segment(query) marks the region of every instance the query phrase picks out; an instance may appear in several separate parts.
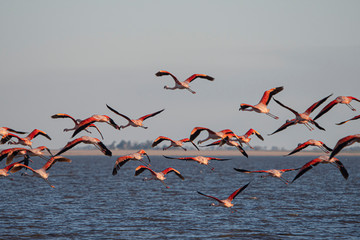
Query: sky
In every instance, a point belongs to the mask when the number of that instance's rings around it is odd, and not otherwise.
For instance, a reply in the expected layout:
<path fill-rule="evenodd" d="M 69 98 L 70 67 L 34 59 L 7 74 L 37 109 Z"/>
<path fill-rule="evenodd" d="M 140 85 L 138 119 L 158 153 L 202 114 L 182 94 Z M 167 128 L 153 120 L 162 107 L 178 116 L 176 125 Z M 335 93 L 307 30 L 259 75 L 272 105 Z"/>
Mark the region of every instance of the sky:
<path fill-rule="evenodd" d="M 341 126 L 334 124 L 360 114 L 360 102 L 351 102 L 357 111 L 353 112 L 345 105 L 339 104 L 316 121 L 327 130 L 308 131 L 304 125 L 296 125 L 274 135 L 268 136 L 287 120 L 295 116 L 272 100 L 269 104 L 270 112 L 280 117 L 275 120 L 264 114 L 238 111 L 241 103 L 257 104 L 264 91 L 275 87 L 284 86 L 284 90 L 275 96 L 277 100 L 302 113 L 313 103 L 332 93 L 331 97 L 310 116 L 314 117 L 328 102 L 342 95 L 360 98 L 360 14 L 360 2 L 355 0 L 335 1 L 330 0 L 304 1 L 258 0 L 196 1 L 117 1 L 69 0 L 57 1 L 35 0 L 0 0 L 0 78 L 1 126 L 29 132 L 36 128 L 44 131 L 51 137 L 51 141 L 41 136 L 33 140 L 34 147 L 44 145 L 54 149 L 62 148 L 71 138 L 71 132 L 63 132 L 64 128 L 74 127 L 70 119 L 50 119 L 52 114 L 65 113 L 77 118 L 84 119 L 95 114 L 106 114 L 121 126 L 128 122 L 106 108 L 106 104 L 133 119 L 163 109 L 162 113 L 143 122 L 149 129 L 135 128 L 126 128 L 119 131 L 104 123 L 96 124 L 103 134 L 105 145 L 123 140 L 137 142 L 152 141 L 161 135 L 177 140 L 189 136 L 192 129 L 197 126 L 206 127 L 216 131 L 228 128 L 241 135 L 251 128 L 255 129 L 265 138 L 263 142 L 253 136 L 252 146 L 295 148 L 298 143 L 311 139 L 321 140 L 332 148 L 339 139 L 347 135 L 359 133 L 360 121 L 353 121 Z M 195 73 L 208 74 L 216 79 L 212 82 L 202 79 L 197 79 L 191 83 L 191 88 L 198 93 L 192 94 L 185 90 L 165 90 L 164 85 L 174 86 L 174 81 L 168 76 L 156 77 L 155 72 L 166 70 L 183 80 Z M 80 132 L 77 136 L 88 135 L 101 138 L 94 129 L 91 134 Z M 206 134 L 202 133 L 198 139 L 206 138 Z"/>

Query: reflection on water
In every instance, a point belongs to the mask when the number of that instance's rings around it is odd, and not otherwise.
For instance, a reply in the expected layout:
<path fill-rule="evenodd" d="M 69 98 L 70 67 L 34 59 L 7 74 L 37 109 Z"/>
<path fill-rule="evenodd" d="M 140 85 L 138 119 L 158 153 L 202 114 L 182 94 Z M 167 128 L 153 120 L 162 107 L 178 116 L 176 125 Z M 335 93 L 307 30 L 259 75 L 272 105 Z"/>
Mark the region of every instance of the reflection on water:
<path fill-rule="evenodd" d="M 1 239 L 99 239 L 103 238 L 124 239 L 132 239 L 139 237 L 146 239 L 164 238 L 193 239 L 217 238 L 226 239 L 245 238 L 250 239 L 302 239 L 306 238 L 319 239 L 346 239 L 360 237 L 360 175 L 359 171 L 360 163 L 358 157 L 339 157 L 351 175 L 347 181 L 343 178 L 338 170 L 330 164 L 321 164 L 308 172 L 288 186 L 278 179 L 272 178 L 260 178 L 261 174 L 247 174 L 234 171 L 233 167 L 254 170 L 300 167 L 313 158 L 309 157 L 245 157 L 234 157 L 229 161 L 211 163 L 215 170 L 211 171 L 208 167 L 192 162 L 166 159 L 161 156 L 151 156 L 152 168 L 156 171 L 161 171 L 170 166 L 176 168 L 185 178 L 184 182 L 174 174 L 168 174 L 165 181 L 171 188 L 167 189 L 158 181 L 143 181 L 143 177 L 150 177 L 150 172 L 144 172 L 141 176 L 134 177 L 135 168 L 140 164 L 132 161 L 122 167 L 116 177 L 111 174 L 116 157 L 77 156 L 72 158 L 72 163 L 57 163 L 51 168 L 49 180 L 56 188 L 51 188 L 41 179 L 21 176 L 17 173 L 7 178 L 0 179 L 1 189 L 1 209 L 0 213 Z M 196 193 L 198 191 L 224 199 L 235 190 L 249 182 L 252 184 L 233 200 L 235 213 L 228 209 L 209 206 L 213 201 Z M 282 175 L 291 181 L 297 172 L 290 172 Z M 41 167 L 42 159 L 34 159 Z"/>

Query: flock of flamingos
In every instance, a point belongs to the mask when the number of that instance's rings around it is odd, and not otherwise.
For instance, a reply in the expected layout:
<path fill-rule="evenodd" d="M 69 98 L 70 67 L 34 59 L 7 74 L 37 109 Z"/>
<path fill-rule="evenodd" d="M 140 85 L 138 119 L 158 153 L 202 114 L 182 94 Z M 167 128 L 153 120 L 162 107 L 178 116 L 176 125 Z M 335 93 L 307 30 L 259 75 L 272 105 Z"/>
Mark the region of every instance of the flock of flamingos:
<path fill-rule="evenodd" d="M 52 140 L 43 130 L 35 129 L 25 137 L 21 137 L 16 134 L 28 134 L 25 132 L 19 131 L 6 127 L 0 127 L 1 144 L 22 145 L 26 147 L 15 147 L 2 150 L 0 154 L 0 161 L 6 158 L 5 168 L 0 169 L 0 175 L 5 177 L 24 168 L 31 170 L 34 176 L 42 178 L 53 188 L 48 179 L 49 175 L 48 171 L 55 162 L 70 162 L 72 161 L 60 155 L 79 144 L 94 144 L 104 155 L 112 156 L 112 152 L 99 139 L 88 136 L 79 137 L 67 143 L 58 153 L 54 154 L 45 146 L 32 148 L 32 140 L 40 135 Z M 273 97 L 282 91 L 284 87 L 277 87 L 265 91 L 259 103 L 255 105 L 245 104 L 240 104 L 239 111 L 252 111 L 265 114 L 275 119 L 279 118 L 270 112 L 267 106 L 272 98 L 279 105 L 294 113 L 295 118 L 288 120 L 275 131 L 271 135 L 297 124 L 303 124 L 310 130 L 314 130 L 314 126 L 321 130 L 326 130 L 315 121 L 336 105 L 341 104 L 347 105 L 351 110 L 356 111 L 349 103 L 353 100 L 360 102 L 357 98 L 350 96 L 340 96 L 331 101 L 312 119 L 309 115 L 329 98 L 332 94 L 314 103 L 305 112 L 300 113 L 285 105 Z M 298 145 L 289 155 L 295 154 L 309 146 L 318 146 L 325 154 L 308 162 L 300 168 L 260 170 L 253 171 L 235 168 L 234 170 L 244 173 L 266 173 L 263 177 L 270 176 L 281 179 L 285 184 L 291 183 L 281 176 L 284 172 L 299 170 L 292 182 L 309 170 L 320 163 L 329 163 L 339 169 L 344 178 L 348 179 L 348 172 L 342 163 L 335 157 L 343 148 L 360 141 L 360 134 L 354 134 L 340 139 L 332 150 L 322 142 L 312 139 Z M 187 138 L 179 140 L 173 140 L 164 136 L 160 136 L 154 140 L 152 147 L 156 147 L 160 143 L 166 141 L 170 143 L 163 151 L 175 146 L 184 149 L 184 143 L 190 143 L 199 151 L 199 147 L 193 141 L 203 132 L 207 132 L 207 138 L 198 141 L 198 145 L 210 140 L 216 140 L 204 146 L 221 146 L 225 144 L 237 148 L 243 156 L 249 157 L 243 147 L 243 143 L 252 148 L 249 142 L 252 135 L 264 140 L 260 133 L 252 128 L 242 136 L 235 134 L 231 129 L 225 129 L 217 132 L 204 127 L 195 127 Z M 74 128 L 64 129 L 64 131 L 73 131 L 72 139 L 81 132 L 90 133 L 89 128 L 95 128 L 103 139 L 101 132 L 95 124 L 102 122 L 107 123 L 118 130 L 132 126 L 146 129 L 142 121 L 160 114 L 164 109 L 141 117 L 137 119 L 131 119 L 108 105 L 106 105 L 109 110 L 129 122 L 125 125 L 118 126 L 113 119 L 106 115 L 94 115 L 84 120 L 76 119 L 67 114 L 61 113 L 50 116 L 54 119 L 65 118 L 71 119 L 74 124 Z M 123 165 L 131 160 L 143 163 L 135 169 L 135 177 L 146 170 L 150 172 L 152 176 L 146 180 L 160 180 L 168 188 L 164 181 L 166 174 L 174 172 L 181 180 L 185 179 L 178 170 L 170 167 L 158 173 L 150 168 L 150 156 L 142 149 L 137 152 L 117 158 L 111 175 L 116 175 Z M 170 90 L 185 89 L 193 94 L 197 93 L 188 86 L 192 81 L 199 78 L 214 81 L 213 77 L 203 74 L 194 74 L 181 83 L 171 72 L 159 71 L 155 75 L 159 77 L 164 76 L 171 76 L 175 83 L 174 87 L 163 87 Z M 214 199 L 218 203 L 211 205 L 227 207 L 233 207 L 232 200 L 250 184 L 249 183 L 237 189 L 225 200 L 198 192 L 203 196 Z M 209 165 L 209 161 L 216 160 L 220 161 L 229 159 L 202 156 L 190 157 L 172 157 L 164 156 L 165 158 L 199 162 L 199 164 Z M 33 169 L 30 165 L 32 156 L 37 156 L 47 160 L 41 169 Z M 340 125 L 360 118 L 360 114 L 352 118 L 336 124 Z M 17 157 L 23 157 L 20 161 L 12 162 Z M 143 156 L 147 157 L 148 163 L 143 160 Z M 44 156 L 45 149 L 50 156 Z"/>

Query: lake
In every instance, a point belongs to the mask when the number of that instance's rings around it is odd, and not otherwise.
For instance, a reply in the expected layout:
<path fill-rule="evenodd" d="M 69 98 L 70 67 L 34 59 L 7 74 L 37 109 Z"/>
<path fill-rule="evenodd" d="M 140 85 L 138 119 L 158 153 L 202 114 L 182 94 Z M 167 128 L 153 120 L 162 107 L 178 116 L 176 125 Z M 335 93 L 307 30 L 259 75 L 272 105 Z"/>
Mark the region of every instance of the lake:
<path fill-rule="evenodd" d="M 147 170 L 138 176 L 134 176 L 135 169 L 141 162 L 130 161 L 121 168 L 116 176 L 112 176 L 112 170 L 117 156 L 71 156 L 72 163 L 57 162 L 49 171 L 50 175 L 49 180 L 56 188 L 52 189 L 43 179 L 23 176 L 18 172 L 0 180 L 1 188 L 0 239 L 188 239 L 351 239 L 360 239 L 360 164 L 359 157 L 351 156 L 338 157 L 346 167 L 350 176 L 346 181 L 337 169 L 330 164 L 320 164 L 306 173 L 292 184 L 287 185 L 277 178 L 261 178 L 259 173 L 250 174 L 237 172 L 232 168 L 241 168 L 251 170 L 262 170 L 300 167 L 317 156 L 267 157 L 251 156 L 247 159 L 242 156 L 231 156 L 229 161 L 214 161 L 210 163 L 214 170 L 195 162 L 166 159 L 162 156 L 150 156 L 152 168 L 156 171 L 161 171 L 168 167 L 176 168 L 185 178 L 184 182 L 173 173 L 168 174 L 165 182 L 171 188 L 167 189 L 160 181 L 144 181 L 143 178 L 152 176 Z M 215 201 L 198 194 L 197 191 L 223 199 L 227 198 L 234 190 L 250 182 L 249 186 L 233 200 L 234 205 L 232 209 L 209 206 Z M 31 166 L 39 168 L 45 161 L 39 158 L 33 158 L 34 162 Z M 298 171 L 284 173 L 283 177 L 291 181 Z"/>

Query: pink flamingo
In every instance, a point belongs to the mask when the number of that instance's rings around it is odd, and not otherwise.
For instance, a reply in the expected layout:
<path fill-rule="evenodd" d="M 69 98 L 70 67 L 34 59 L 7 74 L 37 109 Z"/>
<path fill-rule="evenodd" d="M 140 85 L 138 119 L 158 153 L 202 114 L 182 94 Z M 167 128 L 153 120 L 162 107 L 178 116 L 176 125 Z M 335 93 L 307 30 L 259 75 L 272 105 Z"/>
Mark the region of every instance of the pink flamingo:
<path fill-rule="evenodd" d="M 174 75 L 167 71 L 160 71 L 155 74 L 158 77 L 166 75 L 170 75 L 173 79 L 175 82 L 175 86 L 173 87 L 164 86 L 164 89 L 174 90 L 177 89 L 186 89 L 192 93 L 195 94 L 196 92 L 190 89 L 189 84 L 194 80 L 197 78 L 208 79 L 206 80 L 213 81 L 214 79 L 214 78 L 208 75 L 202 74 L 194 74 L 192 75 L 184 81 L 182 82 L 179 81 Z"/>
<path fill-rule="evenodd" d="M 151 178 L 146 178 L 143 180 L 158 180 L 162 182 L 166 188 L 168 188 L 170 187 L 166 185 L 164 181 L 166 179 L 165 176 L 167 174 L 171 172 L 174 172 L 180 179 L 184 180 L 184 178 L 180 173 L 179 171 L 175 169 L 170 167 L 160 172 L 156 172 L 147 166 L 141 165 L 135 169 L 135 176 L 137 176 L 143 172 L 145 170 L 149 170 L 153 177 Z"/>
<path fill-rule="evenodd" d="M 349 178 L 347 177 L 349 176 L 347 171 L 343 164 L 336 158 L 331 157 L 324 155 L 321 156 L 310 161 L 301 167 L 298 173 L 292 181 L 293 182 L 298 178 L 304 174 L 306 172 L 320 163 L 324 163 L 325 164 L 329 163 L 338 168 L 345 179 Z"/>
<path fill-rule="evenodd" d="M 23 138 L 20 137 L 16 135 L 10 133 L 7 135 L 11 138 L 17 138 L 18 142 L 10 141 L 9 144 L 19 144 L 23 145 L 28 146 L 31 148 L 32 148 L 32 141 L 30 141 L 39 135 L 41 135 L 45 137 L 50 140 L 52 139 L 44 132 L 38 129 L 34 129 L 29 135 Z"/>
<path fill-rule="evenodd" d="M 12 173 L 14 173 L 18 171 L 23 168 L 26 168 L 32 171 L 33 173 L 32 177 L 38 177 L 43 179 L 48 183 L 50 187 L 55 188 L 48 180 L 49 174 L 47 171 L 52 167 L 55 162 L 66 162 L 70 163 L 71 161 L 71 159 L 65 158 L 61 156 L 55 156 L 51 158 L 42 166 L 44 167 L 41 168 L 36 170 L 26 165 L 19 163 L 14 164 L 11 170 L 9 171 Z"/>
<path fill-rule="evenodd" d="M 226 199 L 224 199 L 222 200 L 213 196 L 207 195 L 202 193 L 198 191 L 197 190 L 198 194 L 199 194 L 209 198 L 211 198 L 217 201 L 219 203 L 217 204 L 212 203 L 211 206 L 213 206 L 220 207 L 218 206 L 229 208 L 233 207 L 234 205 L 232 202 L 235 197 L 245 189 L 250 183 L 249 181 L 249 183 L 241 187 L 236 190 Z"/>
<path fill-rule="evenodd" d="M 0 134 L 2 137 L 0 143 L 0 144 L 4 144 L 5 143 L 9 140 L 10 140 L 11 137 L 8 137 L 8 136 L 10 132 L 20 134 L 25 134 L 28 132 L 17 131 L 13 129 L 6 127 L 0 127 Z"/>
<path fill-rule="evenodd" d="M 178 157 L 178 158 L 166 156 L 162 155 L 166 158 L 169 159 L 175 159 L 189 161 L 194 161 L 204 165 L 209 166 L 211 170 L 214 170 L 214 167 L 210 167 L 209 164 L 210 160 L 215 160 L 219 161 L 230 160 L 230 159 L 221 158 L 211 157 L 198 156 L 194 157 Z"/>
<path fill-rule="evenodd" d="M 141 127 L 145 129 L 147 129 L 147 127 L 143 126 L 143 121 L 160 113 L 166 109 L 163 109 L 159 111 L 149 114 L 143 116 L 137 119 L 131 119 L 128 117 L 118 112 L 114 109 L 107 105 L 106 105 L 110 110 L 128 120 L 128 124 L 124 126 L 120 126 L 119 129 L 125 128 L 129 126 L 137 127 Z"/>
<path fill-rule="evenodd" d="M 315 120 L 319 118 L 324 114 L 327 112 L 337 104 L 346 104 L 351 110 L 356 111 L 356 109 L 351 106 L 350 103 L 353 100 L 360 102 L 360 100 L 354 97 L 350 96 L 338 96 L 338 97 L 325 106 L 317 115 L 314 119 Z"/>
<path fill-rule="evenodd" d="M 291 155 L 304 149 L 308 147 L 309 146 L 316 146 L 320 148 L 320 149 L 326 153 L 328 153 L 332 151 L 332 149 L 325 145 L 322 141 L 318 141 L 313 139 L 309 139 L 309 140 L 303 143 L 299 143 L 297 147 L 292 151 L 288 154 L 286 155 Z"/>
<path fill-rule="evenodd" d="M 239 171 L 237 172 L 250 173 L 267 173 L 267 175 L 263 175 L 260 177 L 265 178 L 270 176 L 276 178 L 277 178 L 281 180 L 286 184 L 290 183 L 289 182 L 289 181 L 282 177 L 283 173 L 291 171 L 297 170 L 300 168 L 293 169 L 295 168 L 287 169 L 277 169 L 263 170 L 251 171 L 243 169 L 234 168 L 234 170 Z"/>
<path fill-rule="evenodd" d="M 255 105 L 244 104 L 240 104 L 239 112 L 240 111 L 254 111 L 258 113 L 264 113 L 271 117 L 275 119 L 278 119 L 278 117 L 270 113 L 270 109 L 266 107 L 269 103 L 272 97 L 273 96 L 283 90 L 283 87 L 277 87 L 275 88 L 270 89 L 266 91 L 265 91 L 259 103 Z"/>
<path fill-rule="evenodd" d="M 201 132 L 203 131 L 207 131 L 208 132 L 208 136 L 206 139 L 197 141 L 199 142 L 197 143 L 200 144 L 210 139 L 222 139 L 226 137 L 227 135 L 231 134 L 231 136 L 233 136 L 238 137 L 229 129 L 225 129 L 218 132 L 213 131 L 208 128 L 202 127 L 195 127 L 191 132 L 190 137 L 190 141 L 194 141 L 196 137 L 198 137 Z"/>
<path fill-rule="evenodd" d="M 67 151 L 75 146 L 80 143 L 88 144 L 92 144 L 107 156 L 112 156 L 112 152 L 108 149 L 107 148 L 99 139 L 88 136 L 83 136 L 79 138 L 78 138 L 67 143 L 55 156 L 57 156 Z"/>
<path fill-rule="evenodd" d="M 113 170 L 112 175 L 116 175 L 119 169 L 126 163 L 131 160 L 140 161 L 146 165 L 149 165 L 142 160 L 142 159 L 144 155 L 148 158 L 149 163 L 150 163 L 150 159 L 148 155 L 145 151 L 145 150 L 142 149 L 138 151 L 138 152 L 124 156 L 119 157 L 116 161 Z"/>
<path fill-rule="evenodd" d="M 331 93 L 330 95 L 314 103 L 303 113 L 299 113 L 291 108 L 283 104 L 279 101 L 275 99 L 273 100 L 276 102 L 281 106 L 287 109 L 293 113 L 294 113 L 296 117 L 295 120 L 289 120 L 291 121 L 286 123 L 292 123 L 285 127 L 296 124 L 304 124 L 310 131 L 315 129 L 309 125 L 309 123 L 313 124 L 318 128 L 321 130 L 326 130 L 323 128 L 309 116 L 314 110 L 329 98 L 329 97 L 333 95 Z M 269 135 L 271 135 L 275 133 L 279 131 L 279 129 L 273 133 Z M 286 129 L 282 127 L 284 126 L 284 124 L 281 128 L 281 130 Z"/>
<path fill-rule="evenodd" d="M 31 149 L 23 148 L 11 148 L 1 151 L 0 156 L 0 161 L 4 158 L 6 157 L 7 158 L 6 163 L 6 165 L 10 164 L 13 161 L 14 157 L 22 156 L 26 155 L 31 156 L 38 156 L 44 159 L 45 159 L 43 151 L 45 150 L 52 156 L 51 150 L 44 146 L 42 146 L 35 148 Z"/>
<path fill-rule="evenodd" d="M 64 113 L 59 113 L 51 116 L 51 118 L 56 119 L 63 118 L 67 118 L 71 119 L 74 123 L 75 124 L 73 128 L 66 128 L 62 131 L 66 132 L 75 130 L 80 127 L 80 123 L 82 120 L 80 119 L 76 119 L 69 115 Z M 104 139 L 102 134 L 98 127 L 94 124 L 91 124 L 87 127 L 93 127 L 98 131 L 101 136 L 102 139 Z M 91 132 L 86 129 L 85 130 L 86 132 L 91 133 Z"/>
<path fill-rule="evenodd" d="M 330 158 L 332 158 L 339 153 L 342 149 L 355 143 L 356 142 L 360 142 L 360 134 L 354 134 L 356 135 L 351 135 L 344 137 L 339 140 L 338 141 L 333 149 L 333 150 L 330 155 Z"/>
<path fill-rule="evenodd" d="M 179 147 L 186 151 L 187 149 L 183 147 L 183 143 L 191 142 L 196 149 L 199 150 L 199 148 L 188 138 L 186 138 L 178 140 L 173 140 L 167 137 L 161 136 L 160 136 L 156 139 L 155 139 L 152 145 L 153 148 L 163 141 L 170 141 L 171 143 L 168 147 L 164 147 L 163 150 L 166 150 L 172 147 Z"/>
<path fill-rule="evenodd" d="M 105 115 L 94 115 L 90 117 L 81 121 L 78 125 L 72 136 L 73 137 L 79 133 L 80 131 L 84 130 L 96 122 L 105 122 L 112 126 L 116 129 L 119 129 L 119 127 L 109 116 Z"/>
<path fill-rule="evenodd" d="M 214 142 L 210 144 L 203 146 L 205 147 L 218 145 L 219 146 L 223 146 L 225 144 L 236 147 L 244 156 L 248 158 L 248 154 L 246 152 L 242 147 L 241 141 L 237 141 L 231 140 L 232 137 L 236 135 L 232 133 L 231 134 L 229 133 L 230 134 L 226 136 L 222 139 Z"/>

